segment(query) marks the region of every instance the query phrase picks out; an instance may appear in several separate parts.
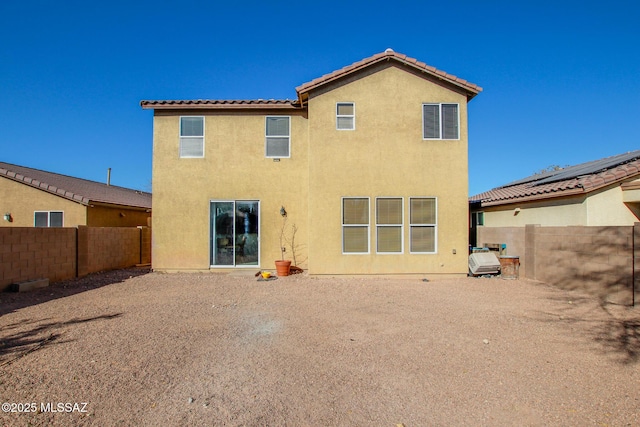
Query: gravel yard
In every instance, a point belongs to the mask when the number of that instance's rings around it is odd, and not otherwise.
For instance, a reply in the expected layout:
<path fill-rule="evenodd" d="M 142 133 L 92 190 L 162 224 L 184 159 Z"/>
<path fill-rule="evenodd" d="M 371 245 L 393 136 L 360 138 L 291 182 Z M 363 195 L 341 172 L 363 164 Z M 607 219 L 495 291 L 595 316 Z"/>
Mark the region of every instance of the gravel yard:
<path fill-rule="evenodd" d="M 303 274 L 261 282 L 251 274 L 164 274 L 132 269 L 99 274 L 23 294 L 0 293 L 0 424 L 10 426 L 90 425 L 103 426 L 199 426 L 203 425 L 254 426 L 540 426 L 640 426 L 640 307 L 600 306 L 597 299 L 526 280 L 479 279 L 437 280 L 370 278 L 314 278 Z"/>

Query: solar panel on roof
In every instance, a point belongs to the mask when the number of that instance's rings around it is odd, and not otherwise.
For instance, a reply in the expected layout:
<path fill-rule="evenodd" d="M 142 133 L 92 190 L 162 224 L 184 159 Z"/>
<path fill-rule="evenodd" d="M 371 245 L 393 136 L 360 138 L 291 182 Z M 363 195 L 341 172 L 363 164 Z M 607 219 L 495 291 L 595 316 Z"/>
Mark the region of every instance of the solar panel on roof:
<path fill-rule="evenodd" d="M 610 157 L 573 166 L 560 170 L 555 174 L 536 182 L 534 185 L 540 185 L 579 177 L 592 174 L 609 169 L 615 166 L 629 162 L 640 158 L 640 150 L 630 152 Z"/>

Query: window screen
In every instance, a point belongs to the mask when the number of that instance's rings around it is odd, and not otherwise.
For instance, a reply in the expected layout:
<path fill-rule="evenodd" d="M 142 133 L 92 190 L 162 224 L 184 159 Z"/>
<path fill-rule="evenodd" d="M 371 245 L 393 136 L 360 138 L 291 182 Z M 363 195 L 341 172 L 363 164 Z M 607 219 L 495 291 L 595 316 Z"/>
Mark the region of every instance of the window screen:
<path fill-rule="evenodd" d="M 181 158 L 199 158 L 204 157 L 204 117 L 180 117 L 180 145 L 179 152 Z"/>
<path fill-rule="evenodd" d="M 290 157 L 290 117 L 266 117 L 266 134 L 265 147 L 266 157 L 273 157 L 277 158 L 284 157 Z"/>
<path fill-rule="evenodd" d="M 459 139 L 459 123 L 458 104 L 423 104 L 423 139 Z"/>
<path fill-rule="evenodd" d="M 402 206 L 403 202 L 402 198 L 380 198 L 376 200 L 376 236 L 377 252 L 382 253 L 402 253 L 402 234 L 403 212 Z"/>
<path fill-rule="evenodd" d="M 437 215 L 436 198 L 412 198 L 410 201 L 410 251 L 414 253 L 432 253 L 436 252 L 436 241 Z"/>
<path fill-rule="evenodd" d="M 369 198 L 343 198 L 342 218 L 343 234 L 343 253 L 369 253 Z"/>
<path fill-rule="evenodd" d="M 337 130 L 355 130 L 355 103 L 337 103 L 336 126 Z"/>

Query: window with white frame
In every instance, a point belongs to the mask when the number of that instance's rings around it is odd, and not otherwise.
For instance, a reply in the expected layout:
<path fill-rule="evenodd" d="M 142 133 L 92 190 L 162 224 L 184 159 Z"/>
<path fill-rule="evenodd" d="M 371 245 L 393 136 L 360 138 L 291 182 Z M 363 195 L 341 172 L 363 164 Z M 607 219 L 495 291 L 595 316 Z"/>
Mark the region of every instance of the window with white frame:
<path fill-rule="evenodd" d="M 342 230 L 343 234 L 342 243 L 342 251 L 346 254 L 364 254 L 369 253 L 369 198 L 363 197 L 344 197 L 342 200 Z"/>
<path fill-rule="evenodd" d="M 34 227 L 63 227 L 63 218 L 64 216 L 62 211 L 34 211 Z"/>
<path fill-rule="evenodd" d="M 290 157 L 290 145 L 291 141 L 290 132 L 290 116 L 267 116 L 265 122 L 266 135 L 265 140 L 265 155 L 269 158 L 286 158 Z"/>
<path fill-rule="evenodd" d="M 200 158 L 204 157 L 204 117 L 180 117 L 180 135 L 179 154 L 181 158 Z"/>
<path fill-rule="evenodd" d="M 423 104 L 423 139 L 451 139 L 455 140 L 459 139 L 459 121 L 458 104 Z"/>
<path fill-rule="evenodd" d="M 376 249 L 377 253 L 403 253 L 403 198 L 392 198 L 376 198 Z"/>
<path fill-rule="evenodd" d="M 355 104 L 352 102 L 338 102 L 336 105 L 336 130 L 355 130 Z"/>
<path fill-rule="evenodd" d="M 433 197 L 426 197 L 422 198 L 411 198 L 409 203 L 410 229 L 410 253 L 435 253 L 437 250 L 437 200 Z"/>

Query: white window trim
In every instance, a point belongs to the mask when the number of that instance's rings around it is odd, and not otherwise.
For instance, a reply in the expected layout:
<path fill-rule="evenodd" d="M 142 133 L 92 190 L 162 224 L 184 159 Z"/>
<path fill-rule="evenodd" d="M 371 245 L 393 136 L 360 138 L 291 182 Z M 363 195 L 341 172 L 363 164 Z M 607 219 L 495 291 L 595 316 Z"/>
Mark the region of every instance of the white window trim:
<path fill-rule="evenodd" d="M 422 136 L 423 140 L 460 140 L 460 103 L 453 103 L 445 102 L 443 103 L 422 103 Z M 439 106 L 440 130 L 440 136 L 437 138 L 433 138 L 425 137 L 424 114 L 424 105 L 435 105 Z M 443 105 L 457 105 L 457 138 L 442 138 L 444 128 L 443 123 L 444 117 L 443 119 L 442 108 Z"/>
<path fill-rule="evenodd" d="M 180 116 L 179 121 L 179 158 L 204 158 L 205 148 L 205 116 Z M 201 118 L 203 123 L 203 129 L 202 136 L 182 136 L 182 118 Z M 182 155 L 182 143 L 183 139 L 193 139 L 191 140 L 202 139 L 202 156 L 196 156 Z"/>
<path fill-rule="evenodd" d="M 404 254 L 404 197 L 384 196 L 386 197 L 376 197 L 376 203 L 374 208 L 376 217 L 376 254 L 387 255 L 397 255 Z M 401 214 L 402 222 L 399 224 L 378 224 L 378 218 L 377 201 L 381 199 L 400 199 L 401 203 Z M 383 252 L 378 250 L 378 227 L 400 227 L 401 244 L 400 246 L 401 250 L 398 252 Z"/>
<path fill-rule="evenodd" d="M 337 102 L 336 105 L 336 130 L 343 131 L 352 131 L 356 129 L 356 115 L 355 108 L 356 110 L 355 102 Z M 338 114 L 338 106 L 341 105 L 346 105 L 348 104 L 353 106 L 353 114 L 349 115 L 345 114 Z M 339 128 L 338 125 L 339 118 L 352 118 L 352 128 Z"/>
<path fill-rule="evenodd" d="M 411 210 L 411 201 L 414 199 L 435 199 L 435 223 L 433 224 L 411 223 L 411 212 L 409 212 L 409 238 L 410 238 L 409 247 L 410 254 L 438 254 L 438 201 L 437 197 L 431 196 L 415 196 L 409 198 L 409 211 Z M 434 238 L 434 252 L 422 252 L 412 251 L 411 230 L 414 227 L 432 227 L 435 229 Z"/>
<path fill-rule="evenodd" d="M 278 159 L 283 158 L 291 158 L 291 129 L 292 123 L 291 116 L 282 116 L 272 115 L 270 116 L 265 116 L 265 158 L 274 158 Z M 288 118 L 288 124 L 289 126 L 288 131 L 288 135 L 284 136 L 280 135 L 276 136 L 267 136 L 267 122 L 269 118 L 282 118 L 284 117 Z M 288 138 L 288 156 L 271 156 L 267 154 L 267 141 L 271 138 Z"/>
<path fill-rule="evenodd" d="M 341 197 L 341 250 L 343 255 L 366 255 L 371 253 L 371 202 L 371 198 L 367 196 L 352 196 L 346 197 Z M 364 227 L 365 224 L 344 224 L 344 199 L 368 199 L 368 206 L 369 210 L 368 215 L 368 222 L 366 225 L 367 231 L 367 252 L 344 252 L 344 227 Z"/>
<path fill-rule="evenodd" d="M 34 222 L 34 227 L 36 226 L 36 222 L 35 218 L 37 213 L 46 213 L 47 215 L 47 223 L 46 227 L 41 227 L 44 228 L 50 228 L 51 226 L 51 213 L 58 213 L 62 214 L 62 225 L 59 227 L 64 227 L 64 211 L 54 210 L 52 211 L 34 211 L 34 215 L 33 217 L 34 219 L 33 224 Z"/>

